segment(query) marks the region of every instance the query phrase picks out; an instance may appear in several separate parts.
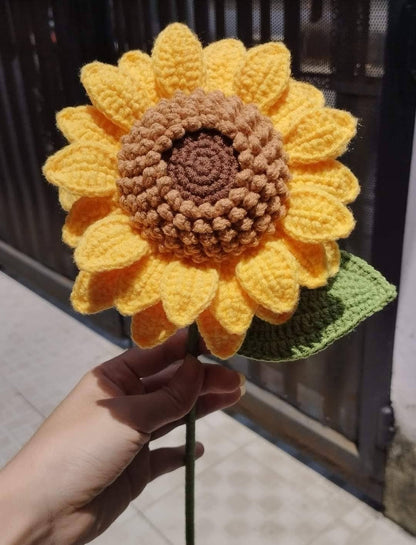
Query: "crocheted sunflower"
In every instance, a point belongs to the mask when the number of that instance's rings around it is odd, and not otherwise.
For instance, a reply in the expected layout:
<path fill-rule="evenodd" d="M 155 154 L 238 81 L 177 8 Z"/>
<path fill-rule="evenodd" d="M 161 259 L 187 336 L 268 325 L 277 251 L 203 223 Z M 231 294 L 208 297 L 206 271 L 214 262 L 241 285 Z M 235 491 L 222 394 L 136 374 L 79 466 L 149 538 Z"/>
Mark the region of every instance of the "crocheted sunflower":
<path fill-rule="evenodd" d="M 272 42 L 247 49 L 236 39 L 221 40 L 203 48 L 194 34 L 184 25 L 176 23 L 169 26 L 157 37 L 151 57 L 140 51 L 129 51 L 122 56 L 117 67 L 93 61 L 81 70 L 81 80 L 93 105 L 66 108 L 57 114 L 57 125 L 70 143 L 47 160 L 43 170 L 48 181 L 59 187 L 60 203 L 69 212 L 63 230 L 63 241 L 75 248 L 74 259 L 80 270 L 70 298 L 75 309 L 82 313 L 93 313 L 114 306 L 123 314 L 132 316 L 132 339 L 143 348 L 161 343 L 177 330 L 196 321 L 209 349 L 220 358 L 229 357 L 240 348 L 254 315 L 272 324 L 281 324 L 290 318 L 298 305 L 300 286 L 313 289 L 323 286 L 339 270 L 340 256 L 336 240 L 349 236 L 355 221 L 346 205 L 355 199 L 360 189 L 356 178 L 347 167 L 337 161 L 356 132 L 356 120 L 347 112 L 325 107 L 323 94 L 313 86 L 290 78 L 290 53 L 281 42 Z"/>

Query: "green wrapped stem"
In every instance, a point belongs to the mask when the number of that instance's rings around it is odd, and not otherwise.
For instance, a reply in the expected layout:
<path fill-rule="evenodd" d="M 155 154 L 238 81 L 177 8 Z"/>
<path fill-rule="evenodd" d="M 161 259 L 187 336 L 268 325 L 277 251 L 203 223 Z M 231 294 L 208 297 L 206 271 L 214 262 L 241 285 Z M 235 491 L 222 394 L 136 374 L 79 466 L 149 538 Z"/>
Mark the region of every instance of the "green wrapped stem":
<path fill-rule="evenodd" d="M 185 480 L 185 523 L 186 545 L 194 545 L 195 541 L 195 431 L 196 407 L 194 406 L 188 414 L 186 420 L 186 429 Z M 189 327 L 188 334 L 188 353 L 196 357 L 198 356 L 199 334 L 196 324 L 194 323 Z"/>

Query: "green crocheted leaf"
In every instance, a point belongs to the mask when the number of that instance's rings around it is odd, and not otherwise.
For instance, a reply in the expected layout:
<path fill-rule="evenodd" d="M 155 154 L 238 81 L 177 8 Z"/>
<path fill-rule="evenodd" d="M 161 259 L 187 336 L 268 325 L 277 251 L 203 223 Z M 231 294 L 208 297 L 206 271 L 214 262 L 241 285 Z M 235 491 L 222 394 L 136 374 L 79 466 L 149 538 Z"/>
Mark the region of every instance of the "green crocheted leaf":
<path fill-rule="evenodd" d="M 238 354 L 254 359 L 269 361 L 291 361 L 306 358 L 324 349 L 341 337 L 352 331 L 358 324 L 381 309 L 396 297 L 396 289 L 377 271 L 362 259 L 343 251 L 340 269 L 337 275 L 328 282 L 327 286 L 313 290 L 303 289 L 297 311 L 288 322 L 278 326 L 272 325 L 257 318 L 254 319 Z"/>

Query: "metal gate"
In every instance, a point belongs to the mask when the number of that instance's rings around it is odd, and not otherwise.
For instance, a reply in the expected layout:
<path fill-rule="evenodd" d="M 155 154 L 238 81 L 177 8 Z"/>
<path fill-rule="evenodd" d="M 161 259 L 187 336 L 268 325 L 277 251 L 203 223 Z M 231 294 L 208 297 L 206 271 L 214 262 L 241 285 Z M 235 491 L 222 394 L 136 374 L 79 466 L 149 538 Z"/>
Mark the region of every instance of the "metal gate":
<path fill-rule="evenodd" d="M 271 40 L 284 40 L 292 52 L 292 76 L 322 88 L 329 106 L 351 110 L 361 120 L 358 135 L 344 159 L 360 180 L 363 192 L 353 207 L 358 226 L 345 247 L 371 262 L 398 286 L 415 106 L 415 43 L 411 42 L 415 13 L 415 1 L 356 0 L 3 0 L 0 5 L 0 102 L 2 112 L 0 158 L 1 193 L 0 202 L 0 266 L 69 310 L 68 297 L 75 271 L 70 253 L 60 241 L 60 230 L 64 217 L 58 206 L 54 189 L 43 181 L 39 170 L 47 155 L 65 144 L 55 127 L 55 112 L 68 105 L 85 104 L 86 98 L 77 76 L 82 65 L 96 59 L 113 64 L 125 50 L 138 48 L 150 51 L 154 37 L 168 22 L 183 21 L 194 29 L 204 44 L 228 36 L 237 36 L 248 46 Z M 386 443 L 392 420 L 389 395 L 395 313 L 394 304 L 324 353 L 304 361 L 276 366 L 235 357 L 228 365 L 244 370 L 250 379 L 249 392 L 238 409 L 263 427 L 297 445 L 337 471 L 377 501 L 381 503 Z M 127 342 L 127 323 L 115 311 L 109 311 L 85 319 L 91 326 L 100 328 L 120 343 Z"/>

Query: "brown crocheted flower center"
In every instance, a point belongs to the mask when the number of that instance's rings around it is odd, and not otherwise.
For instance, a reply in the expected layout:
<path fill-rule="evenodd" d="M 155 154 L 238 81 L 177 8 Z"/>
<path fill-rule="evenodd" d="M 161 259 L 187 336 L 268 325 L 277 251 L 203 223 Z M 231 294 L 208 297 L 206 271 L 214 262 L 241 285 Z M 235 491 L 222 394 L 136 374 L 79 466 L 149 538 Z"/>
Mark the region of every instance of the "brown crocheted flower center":
<path fill-rule="evenodd" d="M 170 153 L 165 153 L 163 157 L 167 164 L 167 172 L 173 182 L 173 188 L 178 190 L 183 199 L 192 201 L 198 205 L 207 202 L 214 204 L 219 200 L 227 197 L 230 189 L 236 185 L 236 175 L 239 169 L 238 161 L 234 154 L 231 140 L 220 134 L 212 131 L 203 130 L 198 132 L 189 134 L 182 139 L 174 143 Z"/>
<path fill-rule="evenodd" d="M 255 105 L 246 105 L 236 96 L 226 97 L 219 91 L 207 93 L 199 89 L 188 95 L 178 91 L 171 99 L 164 99 L 146 111 L 142 118 L 122 140 L 123 145 L 118 157 L 120 177 L 118 183 L 121 207 L 128 212 L 134 225 L 144 237 L 155 244 L 160 252 L 173 254 L 180 258 L 191 258 L 196 264 L 211 259 L 219 262 L 230 255 L 238 255 L 246 249 L 257 245 L 264 234 L 274 232 L 276 222 L 285 212 L 284 202 L 287 196 L 287 182 L 289 175 L 281 139 L 268 118 L 263 117 Z"/>

